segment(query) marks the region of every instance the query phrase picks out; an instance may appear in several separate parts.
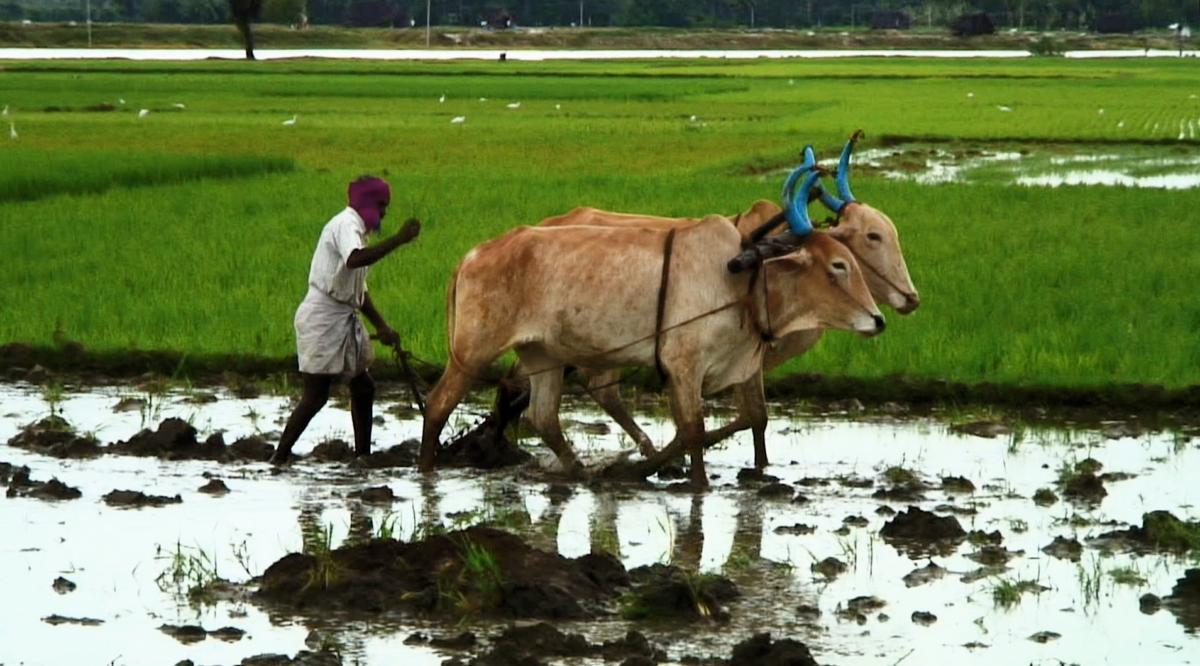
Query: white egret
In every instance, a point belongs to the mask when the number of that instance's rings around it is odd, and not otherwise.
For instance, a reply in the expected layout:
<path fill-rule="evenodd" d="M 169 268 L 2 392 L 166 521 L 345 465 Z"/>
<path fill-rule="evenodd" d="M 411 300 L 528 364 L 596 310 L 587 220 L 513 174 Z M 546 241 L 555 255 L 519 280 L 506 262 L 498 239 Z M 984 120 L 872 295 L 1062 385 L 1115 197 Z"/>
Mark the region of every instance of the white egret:
<path fill-rule="evenodd" d="M 974 97 L 974 93 L 973 92 L 969 92 L 965 95 L 969 98 L 973 98 Z"/>
<path fill-rule="evenodd" d="M 446 98 L 445 92 L 439 97 L 438 102 L 440 103 L 444 103 Z"/>
<path fill-rule="evenodd" d="M 0 117 L 8 117 L 9 115 L 9 109 L 8 105 L 5 105 L 2 111 L 0 111 Z"/>
<path fill-rule="evenodd" d="M 19 136 L 15 128 L 15 124 L 10 120 L 10 140 L 18 140 Z"/>
<path fill-rule="evenodd" d="M 1002 112 L 1011 112 L 1012 108 L 1005 105 L 998 105 L 997 108 Z"/>
<path fill-rule="evenodd" d="M 118 104 L 121 105 L 125 105 L 126 103 L 126 101 L 122 98 L 118 98 Z"/>
<path fill-rule="evenodd" d="M 488 98 L 484 97 L 480 97 L 479 100 L 481 102 L 486 102 Z"/>
<path fill-rule="evenodd" d="M 515 103 L 510 103 L 506 105 L 507 108 L 512 109 L 519 109 L 522 103 L 518 102 L 513 102 Z"/>
<path fill-rule="evenodd" d="M 465 122 L 466 118 L 465 116 L 457 116 L 451 119 L 451 124 L 461 124 Z"/>
<path fill-rule="evenodd" d="M 561 110 L 561 104 L 557 103 L 555 105 L 555 109 L 557 110 Z"/>
<path fill-rule="evenodd" d="M 138 113 L 138 117 L 139 119 L 143 119 L 147 117 L 150 113 L 149 109 L 142 108 Z"/>
<path fill-rule="evenodd" d="M 290 119 L 281 122 L 282 126 L 293 126 L 296 124 L 298 116 L 294 114 Z"/>

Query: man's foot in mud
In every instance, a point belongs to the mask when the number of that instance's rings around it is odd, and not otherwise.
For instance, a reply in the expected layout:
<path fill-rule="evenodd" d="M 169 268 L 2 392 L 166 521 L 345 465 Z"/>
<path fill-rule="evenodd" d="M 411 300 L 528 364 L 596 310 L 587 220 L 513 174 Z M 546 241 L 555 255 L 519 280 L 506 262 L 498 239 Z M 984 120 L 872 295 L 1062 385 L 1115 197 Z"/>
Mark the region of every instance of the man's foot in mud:
<path fill-rule="evenodd" d="M 268 462 L 275 467 L 285 467 L 290 465 L 296 458 L 289 452 L 276 450 L 269 459 Z"/>

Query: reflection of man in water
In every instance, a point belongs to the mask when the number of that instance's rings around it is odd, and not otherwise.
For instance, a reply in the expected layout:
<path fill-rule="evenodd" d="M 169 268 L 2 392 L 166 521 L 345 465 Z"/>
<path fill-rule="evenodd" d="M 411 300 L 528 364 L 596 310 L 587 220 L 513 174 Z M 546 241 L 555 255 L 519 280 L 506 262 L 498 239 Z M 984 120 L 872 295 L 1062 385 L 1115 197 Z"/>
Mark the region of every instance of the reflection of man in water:
<path fill-rule="evenodd" d="M 290 417 L 272 461 L 276 464 L 288 463 L 293 446 L 314 416 L 324 406 L 334 381 L 349 381 L 356 455 L 370 454 L 375 383 L 367 371 L 373 356 L 370 340 L 358 316 L 359 311 L 371 322 L 380 341 L 387 345 L 398 345 L 398 335 L 385 321 L 374 306 L 365 286 L 367 268 L 417 236 L 420 224 L 416 219 L 409 219 L 398 233 L 370 247 L 366 243 L 367 234 L 379 231 L 390 200 L 390 188 L 383 179 L 363 175 L 348 186 L 349 206 L 332 218 L 322 230 L 311 262 L 307 294 L 294 317 L 299 367 L 303 380 L 303 396 Z"/>

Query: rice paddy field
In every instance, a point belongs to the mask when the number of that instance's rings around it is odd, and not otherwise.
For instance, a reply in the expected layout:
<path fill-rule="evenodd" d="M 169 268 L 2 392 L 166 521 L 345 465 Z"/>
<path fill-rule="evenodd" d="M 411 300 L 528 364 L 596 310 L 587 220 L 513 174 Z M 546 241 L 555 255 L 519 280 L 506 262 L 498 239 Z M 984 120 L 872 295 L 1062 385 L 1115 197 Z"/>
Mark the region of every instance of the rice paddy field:
<path fill-rule="evenodd" d="M 1178 390 L 1198 383 L 1200 306 L 1190 278 L 1200 266 L 1194 226 L 1200 191 L 1185 186 L 1195 176 L 1200 124 L 1200 72 L 1190 59 L 1082 61 L 1033 58 L 1015 61 L 853 59 L 836 61 L 466 62 L 7 62 L 0 64 L 0 100 L 10 137 L 0 141 L 0 341 L 51 347 L 73 340 L 95 355 L 158 349 L 181 354 L 194 366 L 225 356 L 276 360 L 284 370 L 293 351 L 292 313 L 303 294 L 313 244 L 323 223 L 343 206 L 345 182 L 364 172 L 386 176 L 394 191 L 385 233 L 412 215 L 424 223 L 419 240 L 373 268 L 369 282 L 375 302 L 414 354 L 437 363 L 444 360 L 444 292 L 451 269 L 468 248 L 505 230 L 580 206 L 681 216 L 739 212 L 759 198 L 776 199 L 782 177 L 807 142 L 829 161 L 854 129 L 866 130 L 860 151 L 902 146 L 899 169 L 863 167 L 854 180 L 855 195 L 889 214 L 897 225 L 923 307 L 910 317 L 889 316 L 889 331 L 873 340 L 832 333 L 812 352 L 782 369 L 869 380 L 895 377 L 1021 386 L 1090 387 L 1151 383 Z M 1096 169 L 1183 179 L 1183 187 L 1019 185 L 1020 179 Z M 1008 169 L 980 169 L 978 177 L 922 178 L 924 150 L 963 155 L 1003 154 Z"/>

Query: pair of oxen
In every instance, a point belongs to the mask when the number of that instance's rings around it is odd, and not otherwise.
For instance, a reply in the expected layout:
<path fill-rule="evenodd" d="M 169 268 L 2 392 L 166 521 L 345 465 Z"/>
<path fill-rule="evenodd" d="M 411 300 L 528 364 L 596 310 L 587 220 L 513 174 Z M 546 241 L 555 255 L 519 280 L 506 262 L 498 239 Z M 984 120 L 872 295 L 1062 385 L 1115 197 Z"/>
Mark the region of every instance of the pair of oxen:
<path fill-rule="evenodd" d="M 886 214 L 854 198 L 849 185 L 850 158 L 858 133 L 844 145 L 836 175 L 837 197 L 819 187 L 821 171 L 808 147 L 805 162 L 790 175 L 784 189 L 784 208 L 762 199 L 733 219 L 713 214 L 698 220 L 666 218 L 579 208 L 533 227 L 518 227 L 471 250 L 460 262 L 450 283 L 447 308 L 449 359 L 445 372 L 428 395 L 420 455 L 421 470 L 432 470 L 444 423 L 478 376 L 503 353 L 512 348 L 518 356 L 517 376 L 529 378 L 529 421 L 568 472 L 582 469 L 562 431 L 558 413 L 566 367 L 579 367 L 587 377 L 589 392 L 637 443 L 645 459 L 625 468 L 624 475 L 646 477 L 688 452 L 693 486 L 708 484 L 703 462 L 704 448 L 744 428 L 753 430 L 755 466 L 766 466 L 765 428 L 767 419 L 762 373 L 811 348 L 826 329 L 850 330 L 870 337 L 882 331 L 885 322 L 876 304 L 885 304 L 906 315 L 920 304 L 905 263 L 895 227 Z M 619 400 L 620 368 L 657 367 L 668 389 L 676 437 L 658 451 Z M 790 252 L 764 261 L 757 268 L 734 274 L 728 261 L 746 248 L 755 229 L 789 214 L 792 228 L 812 228 L 806 205 L 817 196 L 838 217 L 828 230 L 813 230 Z M 711 433 L 704 430 L 702 397 L 733 386 L 738 412 L 736 419 Z"/>

